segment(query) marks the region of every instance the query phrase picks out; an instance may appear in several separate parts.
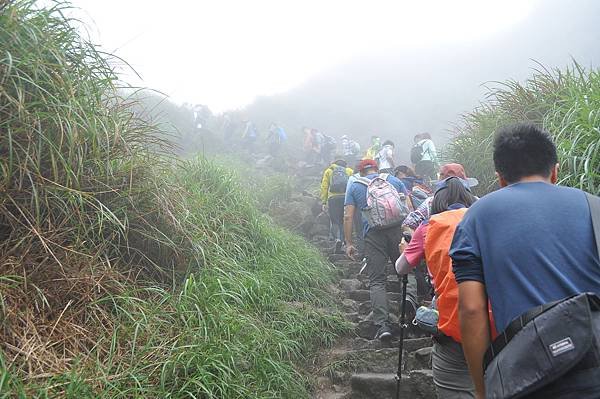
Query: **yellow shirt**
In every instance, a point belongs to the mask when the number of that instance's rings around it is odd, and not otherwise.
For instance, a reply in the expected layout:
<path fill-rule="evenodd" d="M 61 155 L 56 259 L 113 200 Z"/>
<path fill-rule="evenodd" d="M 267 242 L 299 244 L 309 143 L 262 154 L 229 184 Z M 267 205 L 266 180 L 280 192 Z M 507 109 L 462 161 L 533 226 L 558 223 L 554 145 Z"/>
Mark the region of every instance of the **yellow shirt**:
<path fill-rule="evenodd" d="M 327 203 L 328 199 L 335 196 L 345 195 L 345 192 L 337 193 L 331 193 L 329 190 L 332 176 L 334 168 L 339 165 L 332 164 L 324 171 L 321 184 L 320 198 L 323 204 Z M 350 168 L 345 168 L 347 176 L 350 176 L 355 172 Z"/>

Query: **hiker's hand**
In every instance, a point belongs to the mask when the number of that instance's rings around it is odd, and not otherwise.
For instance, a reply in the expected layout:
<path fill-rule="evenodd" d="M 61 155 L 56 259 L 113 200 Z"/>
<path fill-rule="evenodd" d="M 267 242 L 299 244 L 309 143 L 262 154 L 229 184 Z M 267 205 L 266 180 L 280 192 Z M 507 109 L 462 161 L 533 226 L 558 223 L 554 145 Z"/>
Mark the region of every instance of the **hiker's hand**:
<path fill-rule="evenodd" d="M 398 246 L 399 252 L 401 255 L 404 252 L 408 245 L 403 237 Z"/>
<path fill-rule="evenodd" d="M 346 247 L 346 254 L 350 259 L 355 260 L 355 256 L 357 252 L 357 249 L 351 244 L 347 244 Z"/>

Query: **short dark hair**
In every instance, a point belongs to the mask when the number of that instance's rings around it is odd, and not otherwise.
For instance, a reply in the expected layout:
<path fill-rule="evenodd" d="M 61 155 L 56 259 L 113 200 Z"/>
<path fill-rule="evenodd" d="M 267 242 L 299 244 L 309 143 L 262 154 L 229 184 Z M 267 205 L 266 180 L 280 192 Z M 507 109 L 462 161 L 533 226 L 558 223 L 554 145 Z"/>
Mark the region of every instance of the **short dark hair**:
<path fill-rule="evenodd" d="M 383 146 L 390 145 L 393 147 L 394 147 L 394 143 L 390 140 L 386 140 L 383 144 Z"/>
<path fill-rule="evenodd" d="M 409 167 L 405 165 L 398 165 L 394 170 L 394 174 L 396 175 L 400 172 L 410 177 L 417 177 L 414 171 Z"/>
<path fill-rule="evenodd" d="M 446 182 L 446 187 L 441 189 L 436 192 L 431 203 L 431 210 L 430 214 L 433 215 L 447 211 L 449 206 L 458 203 L 465 205 L 466 207 L 470 207 L 477 199 L 463 184 L 459 178 L 455 177 L 450 177 Z"/>
<path fill-rule="evenodd" d="M 347 166 L 347 162 L 346 161 L 342 159 L 339 159 L 335 161 L 334 160 L 334 164 L 339 165 L 337 166 L 345 167 Z"/>
<path fill-rule="evenodd" d="M 531 123 L 519 123 L 500 128 L 496 133 L 494 140 L 493 157 L 495 168 L 499 175 L 510 184 L 517 182 L 523 178 L 529 176 L 537 175 L 549 177 L 558 161 L 556 147 L 550 134 L 546 131 Z"/>

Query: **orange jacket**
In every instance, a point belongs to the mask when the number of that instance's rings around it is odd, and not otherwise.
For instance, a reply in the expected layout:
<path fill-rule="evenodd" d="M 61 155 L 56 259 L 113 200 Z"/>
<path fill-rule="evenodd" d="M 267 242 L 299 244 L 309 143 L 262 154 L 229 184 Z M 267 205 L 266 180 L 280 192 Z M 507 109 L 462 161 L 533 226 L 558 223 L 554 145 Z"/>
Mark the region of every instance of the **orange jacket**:
<path fill-rule="evenodd" d="M 425 257 L 428 269 L 435 283 L 436 303 L 439 314 L 438 329 L 446 335 L 452 338 L 457 342 L 461 342 L 460 326 L 458 314 L 458 288 L 452 268 L 452 261 L 449 255 L 449 251 L 456 228 L 466 213 L 467 207 L 462 209 L 452 210 L 431 216 L 428 227 L 425 242 Z M 493 321 L 490 313 L 491 326 L 494 331 Z"/>

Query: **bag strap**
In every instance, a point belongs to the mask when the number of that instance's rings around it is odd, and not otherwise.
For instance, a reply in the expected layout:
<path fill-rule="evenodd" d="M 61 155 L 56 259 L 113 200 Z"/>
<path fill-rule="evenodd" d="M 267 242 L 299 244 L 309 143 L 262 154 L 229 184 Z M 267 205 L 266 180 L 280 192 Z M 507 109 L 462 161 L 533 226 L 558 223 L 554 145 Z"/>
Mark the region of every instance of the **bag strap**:
<path fill-rule="evenodd" d="M 600 256 L 600 198 L 591 194 L 587 193 L 586 192 L 586 196 L 590 211 L 592 223 L 595 239 L 598 256 Z"/>

